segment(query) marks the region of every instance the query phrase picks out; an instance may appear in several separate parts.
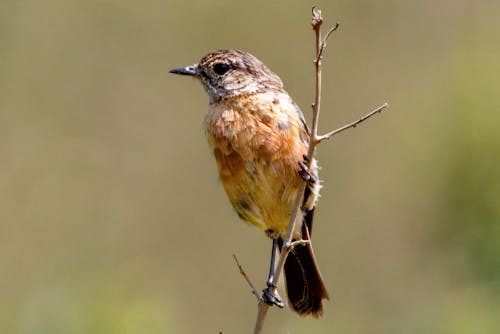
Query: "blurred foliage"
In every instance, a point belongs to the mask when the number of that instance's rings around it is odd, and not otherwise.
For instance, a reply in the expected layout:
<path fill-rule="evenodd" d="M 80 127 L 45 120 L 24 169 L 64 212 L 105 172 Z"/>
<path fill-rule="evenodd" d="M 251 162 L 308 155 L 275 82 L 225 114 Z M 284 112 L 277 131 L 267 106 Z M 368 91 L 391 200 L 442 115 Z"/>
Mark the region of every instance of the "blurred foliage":
<path fill-rule="evenodd" d="M 445 213 L 446 224 L 443 224 L 444 239 L 450 243 L 452 254 L 460 254 L 467 267 L 473 269 L 472 274 L 479 275 L 475 279 L 500 282 L 500 144 L 498 126 L 500 122 L 500 103 L 497 86 L 500 75 L 500 48 L 496 43 L 480 48 L 473 53 L 468 50 L 462 50 L 459 54 L 456 67 L 450 81 L 450 113 L 447 151 L 445 189 Z M 495 298 L 500 297 L 496 293 Z"/>
<path fill-rule="evenodd" d="M 170 68 L 194 63 L 206 52 L 219 48 L 241 48 L 258 56 L 284 80 L 287 89 L 308 116 L 313 94 L 313 36 L 309 25 L 311 4 L 303 1 L 204 1 L 152 0 L 141 2 L 126 0 L 1 0 L 0 13 L 0 333 L 249 333 L 256 313 L 255 301 L 230 257 L 235 252 L 255 284 L 263 287 L 270 245 L 262 232 L 238 222 L 216 177 L 216 169 L 200 127 L 208 99 L 197 82 L 167 74 Z M 392 106 L 381 115 L 319 147 L 323 188 L 315 220 L 314 247 L 332 297 L 321 320 L 301 319 L 288 310 L 273 310 L 265 327 L 268 333 L 498 333 L 500 328 L 500 132 L 500 44 L 500 2 L 491 0 L 393 1 L 318 1 L 328 25 L 342 23 L 325 52 L 321 130 L 327 130 L 352 120 L 387 100 Z"/>

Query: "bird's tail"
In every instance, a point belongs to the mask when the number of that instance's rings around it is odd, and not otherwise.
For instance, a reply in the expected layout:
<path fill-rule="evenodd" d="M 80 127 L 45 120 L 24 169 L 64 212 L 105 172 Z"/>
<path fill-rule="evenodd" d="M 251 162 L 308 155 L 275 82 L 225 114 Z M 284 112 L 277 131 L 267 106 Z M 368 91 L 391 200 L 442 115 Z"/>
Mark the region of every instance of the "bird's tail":
<path fill-rule="evenodd" d="M 288 255 L 284 266 L 285 280 L 289 304 L 295 312 L 302 316 L 312 315 L 315 319 L 322 315 L 322 299 L 329 299 L 329 296 L 320 273 L 314 254 L 311 243 L 297 244 Z M 309 235 L 306 224 L 303 225 L 303 240 L 309 240 Z"/>

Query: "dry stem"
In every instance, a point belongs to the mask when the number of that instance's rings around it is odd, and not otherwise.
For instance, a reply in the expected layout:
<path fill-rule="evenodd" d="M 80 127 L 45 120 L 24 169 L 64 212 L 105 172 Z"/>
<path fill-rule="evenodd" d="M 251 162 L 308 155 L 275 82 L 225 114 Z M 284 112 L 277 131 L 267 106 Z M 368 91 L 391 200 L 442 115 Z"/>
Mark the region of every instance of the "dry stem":
<path fill-rule="evenodd" d="M 248 284 L 252 292 L 257 298 L 257 300 L 261 299 L 258 291 L 253 284 L 247 275 L 243 268 L 240 264 L 235 254 L 233 254 L 233 258 L 235 261 L 238 267 L 241 274 L 244 278 Z"/>
<path fill-rule="evenodd" d="M 318 137 L 317 140 L 320 142 L 329 139 L 335 135 L 348 129 L 351 128 L 355 127 L 362 122 L 371 117 L 377 113 L 379 113 L 385 108 L 389 105 L 388 104 L 387 102 L 365 115 L 359 119 L 327 133 Z"/>
<path fill-rule="evenodd" d="M 312 9 L 312 26 L 315 33 L 316 56 L 314 60 L 315 68 L 315 99 L 312 105 L 312 113 L 313 113 L 307 158 L 305 164 L 309 167 L 314 158 L 317 145 L 323 141 L 329 139 L 335 135 L 348 129 L 355 127 L 359 124 L 377 113 L 381 112 L 389 104 L 385 103 L 366 115 L 355 121 L 323 135 L 318 135 L 318 126 L 321 98 L 321 73 L 321 66 L 322 56 L 325 49 L 327 40 L 338 27 L 338 23 L 328 31 L 324 37 L 321 36 L 321 26 L 323 22 L 321 11 L 314 7 Z M 303 240 L 292 242 L 292 237 L 297 218 L 302 208 L 304 194 L 307 184 L 303 182 L 293 203 L 290 220 L 285 237 L 283 241 L 283 245 L 278 262 L 275 269 L 275 274 L 273 284 L 274 288 L 270 288 L 274 294 L 277 289 L 277 284 L 284 267 L 285 262 L 289 253 L 297 243 L 310 242 Z M 257 317 L 254 330 L 254 334 L 261 334 L 266 317 L 268 311 L 271 305 L 266 304 L 260 296 L 234 255 L 234 257 L 241 273 L 249 285 L 253 294 L 257 296 L 259 300 Z"/>

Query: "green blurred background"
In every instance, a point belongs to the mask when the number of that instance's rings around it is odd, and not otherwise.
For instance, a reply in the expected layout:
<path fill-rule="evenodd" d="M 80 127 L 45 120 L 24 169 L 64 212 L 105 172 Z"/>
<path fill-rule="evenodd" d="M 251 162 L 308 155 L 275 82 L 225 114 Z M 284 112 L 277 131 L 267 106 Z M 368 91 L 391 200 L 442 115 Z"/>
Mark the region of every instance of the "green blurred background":
<path fill-rule="evenodd" d="M 500 1 L 447 0 L 439 1 L 235 1 L 1 0 L 0 9 L 0 333 L 251 333 L 257 304 L 230 257 L 235 252 L 254 282 L 262 289 L 265 280 L 270 244 L 262 232 L 240 223 L 227 202 L 201 128 L 208 98 L 195 80 L 169 75 L 169 68 L 195 63 L 204 53 L 219 48 L 239 48 L 257 55 L 284 80 L 287 89 L 308 116 L 313 96 L 313 34 L 310 28 L 310 7 L 316 3 L 323 11 L 326 26 L 342 23 L 325 53 L 322 131 L 337 127 L 388 101 L 392 106 L 379 116 L 319 147 L 324 184 L 313 234 L 317 256 L 333 300 L 326 304 L 323 320 L 300 319 L 289 310 L 272 309 L 266 324 L 266 333 L 499 333 L 500 325 Z"/>

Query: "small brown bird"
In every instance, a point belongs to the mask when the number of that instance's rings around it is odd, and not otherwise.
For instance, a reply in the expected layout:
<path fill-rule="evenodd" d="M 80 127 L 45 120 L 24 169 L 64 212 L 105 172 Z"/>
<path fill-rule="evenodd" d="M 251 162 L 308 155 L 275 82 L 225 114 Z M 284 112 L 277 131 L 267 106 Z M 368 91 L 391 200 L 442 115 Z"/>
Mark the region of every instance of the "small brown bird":
<path fill-rule="evenodd" d="M 291 214 L 291 207 L 303 180 L 304 171 L 312 176 L 313 181 L 308 183 L 302 208 L 293 236 L 294 240 L 309 240 L 312 227 L 313 214 L 320 187 L 317 177 L 317 161 L 312 161 L 310 171 L 305 171 L 302 162 L 308 150 L 309 132 L 302 113 L 284 89 L 281 79 L 253 55 L 237 50 L 219 50 L 204 56 L 196 65 L 172 69 L 171 73 L 193 76 L 201 81 L 209 97 L 209 107 L 205 116 L 204 125 L 209 145 L 215 156 L 221 181 L 233 207 L 240 218 L 262 229 L 273 241 L 270 272 L 267 287 L 262 297 L 266 302 L 284 307 L 280 297 L 269 290 L 273 281 L 276 246 L 281 249 Z M 295 246 L 287 258 L 284 269 L 289 304 L 299 315 L 322 316 L 322 299 L 329 298 L 316 262 L 310 242 Z"/>

